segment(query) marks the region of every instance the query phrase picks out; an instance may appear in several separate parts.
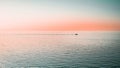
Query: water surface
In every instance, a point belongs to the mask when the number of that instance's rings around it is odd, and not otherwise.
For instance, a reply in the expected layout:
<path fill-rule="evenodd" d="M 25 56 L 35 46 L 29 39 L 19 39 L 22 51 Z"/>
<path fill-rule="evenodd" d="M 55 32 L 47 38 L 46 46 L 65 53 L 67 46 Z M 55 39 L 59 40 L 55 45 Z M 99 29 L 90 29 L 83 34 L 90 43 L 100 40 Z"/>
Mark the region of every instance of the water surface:
<path fill-rule="evenodd" d="M 47 32 L 42 32 L 38 33 L 16 33 L 7 33 L 9 34 L 4 33 L 0 34 L 0 67 L 3 68 L 22 68 L 20 67 L 27 68 L 120 68 L 120 57 L 119 59 L 120 53 L 120 40 L 119 35 L 120 37 L 120 32 Z M 73 34 L 77 33 L 80 35 L 75 35 Z"/>

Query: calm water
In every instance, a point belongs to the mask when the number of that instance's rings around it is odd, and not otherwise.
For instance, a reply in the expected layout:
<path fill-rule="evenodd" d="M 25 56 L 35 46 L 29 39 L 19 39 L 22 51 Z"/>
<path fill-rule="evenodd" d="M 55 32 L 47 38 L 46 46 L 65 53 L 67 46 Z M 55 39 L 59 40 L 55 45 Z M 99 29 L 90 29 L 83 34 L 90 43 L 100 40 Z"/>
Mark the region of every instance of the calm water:
<path fill-rule="evenodd" d="M 120 68 L 120 32 L 52 32 L 54 33 L 50 32 L 48 33 L 46 32 L 37 33 L 32 33 L 24 34 L 26 33 L 20 34 L 0 34 L 0 68 Z M 78 33 L 80 35 L 74 35 L 74 33 Z"/>

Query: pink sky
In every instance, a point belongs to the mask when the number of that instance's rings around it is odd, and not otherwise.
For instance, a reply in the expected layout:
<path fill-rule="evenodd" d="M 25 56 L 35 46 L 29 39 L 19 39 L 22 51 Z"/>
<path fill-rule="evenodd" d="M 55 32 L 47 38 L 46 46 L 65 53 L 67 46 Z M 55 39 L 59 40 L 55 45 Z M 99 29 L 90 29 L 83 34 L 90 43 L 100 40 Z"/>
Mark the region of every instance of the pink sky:
<path fill-rule="evenodd" d="M 119 31 L 120 29 L 120 25 L 119 14 L 120 13 L 115 10 L 113 10 L 115 6 L 115 4 L 111 5 L 113 4 L 106 2 L 105 5 L 103 1 L 103 3 L 96 1 L 94 3 L 91 1 L 89 1 L 89 3 L 84 2 L 84 0 L 82 3 L 82 0 L 78 1 L 67 1 L 69 0 L 61 1 L 52 1 L 46 0 L 48 1 L 43 1 L 39 0 L 41 1 L 0 1 L 0 31 L 74 31 L 87 31 L 97 31 L 95 30 L 99 31 L 102 30 L 107 31 L 109 30 L 114 31 L 115 30 Z"/>
<path fill-rule="evenodd" d="M 84 20 L 85 21 L 81 20 L 83 21 L 77 20 L 68 20 L 70 21 L 66 20 L 68 21 L 63 20 L 53 21 L 49 21 L 49 24 L 45 24 L 39 23 L 42 21 L 37 21 L 35 22 L 39 24 L 35 24 L 29 25 L 30 24 L 23 26 L 25 25 L 21 25 L 20 27 L 20 25 L 7 28 L 2 29 L 0 30 L 7 31 L 82 31 L 80 30 L 85 31 L 119 31 L 120 29 L 120 23 L 119 25 L 118 21 L 104 21 L 106 20 L 102 21 L 100 21 L 96 20 L 98 21 L 93 20 L 89 20 L 87 19 L 86 21 Z M 60 23 L 61 22 L 63 23 Z"/>

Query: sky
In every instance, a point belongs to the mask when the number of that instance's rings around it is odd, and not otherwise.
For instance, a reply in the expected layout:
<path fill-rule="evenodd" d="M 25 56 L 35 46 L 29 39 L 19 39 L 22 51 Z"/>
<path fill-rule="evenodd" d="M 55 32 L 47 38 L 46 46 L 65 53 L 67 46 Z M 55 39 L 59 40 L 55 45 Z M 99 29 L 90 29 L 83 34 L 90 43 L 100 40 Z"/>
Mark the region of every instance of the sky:
<path fill-rule="evenodd" d="M 87 31 L 93 30 L 91 31 L 98 30 L 96 31 L 104 30 L 109 31 L 107 30 L 114 31 L 119 31 L 120 29 L 120 1 L 118 0 L 0 0 L 0 31 L 82 31 L 80 30 L 84 31 L 89 30 Z"/>

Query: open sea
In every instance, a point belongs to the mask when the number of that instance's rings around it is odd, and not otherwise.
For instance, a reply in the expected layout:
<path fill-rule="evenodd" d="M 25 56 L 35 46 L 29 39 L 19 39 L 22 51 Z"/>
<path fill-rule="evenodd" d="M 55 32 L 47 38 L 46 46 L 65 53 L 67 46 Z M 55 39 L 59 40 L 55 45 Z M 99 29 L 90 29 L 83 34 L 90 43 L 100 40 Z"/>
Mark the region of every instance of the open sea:
<path fill-rule="evenodd" d="M 69 31 L 65 32 L 60 31 L 62 32 L 41 32 L 33 33 L 35 32 L 27 33 L 0 33 L 0 68 L 120 68 L 120 32 L 118 31 L 75 31 L 71 32 Z"/>

